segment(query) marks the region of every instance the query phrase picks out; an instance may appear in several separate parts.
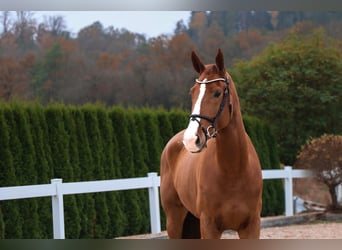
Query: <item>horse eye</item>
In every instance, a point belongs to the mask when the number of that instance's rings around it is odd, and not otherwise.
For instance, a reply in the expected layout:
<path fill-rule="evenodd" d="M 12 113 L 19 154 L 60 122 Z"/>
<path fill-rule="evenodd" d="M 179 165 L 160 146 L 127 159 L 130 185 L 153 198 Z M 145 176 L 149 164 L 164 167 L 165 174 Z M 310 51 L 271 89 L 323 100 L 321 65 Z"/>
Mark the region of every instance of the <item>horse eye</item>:
<path fill-rule="evenodd" d="M 217 98 L 221 95 L 221 92 L 217 90 L 216 92 L 215 90 L 214 97 Z"/>

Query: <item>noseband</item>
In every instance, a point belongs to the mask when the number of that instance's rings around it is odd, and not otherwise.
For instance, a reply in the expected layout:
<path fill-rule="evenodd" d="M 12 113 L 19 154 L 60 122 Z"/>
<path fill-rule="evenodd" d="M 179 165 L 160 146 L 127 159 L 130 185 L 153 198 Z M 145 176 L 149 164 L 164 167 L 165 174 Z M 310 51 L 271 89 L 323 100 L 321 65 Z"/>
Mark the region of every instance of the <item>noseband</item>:
<path fill-rule="evenodd" d="M 205 139 L 207 142 L 208 138 L 215 138 L 217 135 L 216 125 L 217 121 L 223 110 L 226 102 L 227 96 L 228 96 L 230 91 L 229 86 L 229 80 L 227 75 L 226 74 L 226 78 L 217 78 L 209 81 L 205 79 L 202 81 L 196 79 L 196 83 L 201 84 L 208 84 L 219 81 L 225 81 L 226 85 L 221 103 L 218 111 L 214 117 L 212 118 L 199 114 L 191 114 L 190 116 L 190 120 L 198 122 L 199 125 L 205 136 Z M 198 118 L 206 120 L 212 124 L 210 125 L 206 128 L 203 126 Z M 230 100 L 229 102 L 229 111 L 231 115 L 232 113 L 232 104 Z M 203 144 L 206 145 L 206 143 Z"/>

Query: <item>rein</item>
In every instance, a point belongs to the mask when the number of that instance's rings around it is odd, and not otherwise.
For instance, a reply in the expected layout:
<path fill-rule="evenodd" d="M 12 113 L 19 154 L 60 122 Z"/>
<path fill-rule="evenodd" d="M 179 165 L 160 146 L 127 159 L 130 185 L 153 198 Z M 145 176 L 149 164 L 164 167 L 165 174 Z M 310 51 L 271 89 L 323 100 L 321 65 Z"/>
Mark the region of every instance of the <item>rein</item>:
<path fill-rule="evenodd" d="M 201 84 L 208 84 L 219 81 L 225 81 L 226 85 L 221 103 L 218 111 L 214 117 L 212 118 L 199 114 L 191 114 L 190 116 L 190 120 L 192 121 L 196 121 L 199 125 L 203 132 L 205 136 L 205 139 L 207 142 L 208 138 L 214 138 L 216 137 L 218 132 L 216 129 L 216 125 L 217 121 L 223 110 L 226 102 L 227 97 L 230 93 L 228 76 L 225 77 L 227 78 L 218 78 L 211 80 L 204 79 L 203 81 L 196 79 L 196 83 Z M 206 120 L 212 124 L 205 128 L 197 118 Z M 231 117 L 232 115 L 232 104 L 230 99 L 229 104 L 229 110 Z"/>

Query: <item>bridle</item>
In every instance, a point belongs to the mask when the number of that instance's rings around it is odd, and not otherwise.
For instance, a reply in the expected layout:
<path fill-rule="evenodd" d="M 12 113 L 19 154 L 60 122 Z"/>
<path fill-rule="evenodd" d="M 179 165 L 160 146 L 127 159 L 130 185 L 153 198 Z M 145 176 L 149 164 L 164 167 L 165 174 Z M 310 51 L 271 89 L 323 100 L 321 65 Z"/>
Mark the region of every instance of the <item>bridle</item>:
<path fill-rule="evenodd" d="M 216 125 L 217 121 L 223 110 L 226 102 L 227 97 L 229 96 L 230 92 L 229 79 L 227 74 L 225 78 L 218 78 L 211 80 L 204 79 L 203 81 L 196 79 L 196 83 L 201 84 L 209 84 L 220 81 L 225 81 L 226 84 L 223 97 L 220 105 L 219 109 L 216 114 L 213 118 L 211 118 L 207 116 L 199 114 L 191 114 L 190 116 L 190 120 L 192 121 L 196 121 L 199 125 L 205 136 L 205 141 L 204 146 L 206 145 L 206 141 L 210 138 L 214 138 L 216 137 L 218 132 L 216 128 Z M 203 126 L 198 118 L 206 120 L 212 124 L 206 128 Z M 231 98 L 229 98 L 229 109 L 230 115 L 232 118 L 232 105 Z"/>

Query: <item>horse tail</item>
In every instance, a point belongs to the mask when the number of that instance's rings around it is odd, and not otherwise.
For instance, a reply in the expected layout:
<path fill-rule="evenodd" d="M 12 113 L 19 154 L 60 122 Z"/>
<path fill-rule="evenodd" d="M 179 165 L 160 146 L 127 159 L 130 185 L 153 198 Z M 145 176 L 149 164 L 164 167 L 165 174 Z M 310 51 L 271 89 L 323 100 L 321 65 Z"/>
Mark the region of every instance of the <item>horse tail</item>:
<path fill-rule="evenodd" d="M 199 239 L 201 238 L 200 227 L 200 220 L 192 214 L 193 213 L 188 212 L 185 218 L 183 225 L 182 238 L 185 239 Z"/>

